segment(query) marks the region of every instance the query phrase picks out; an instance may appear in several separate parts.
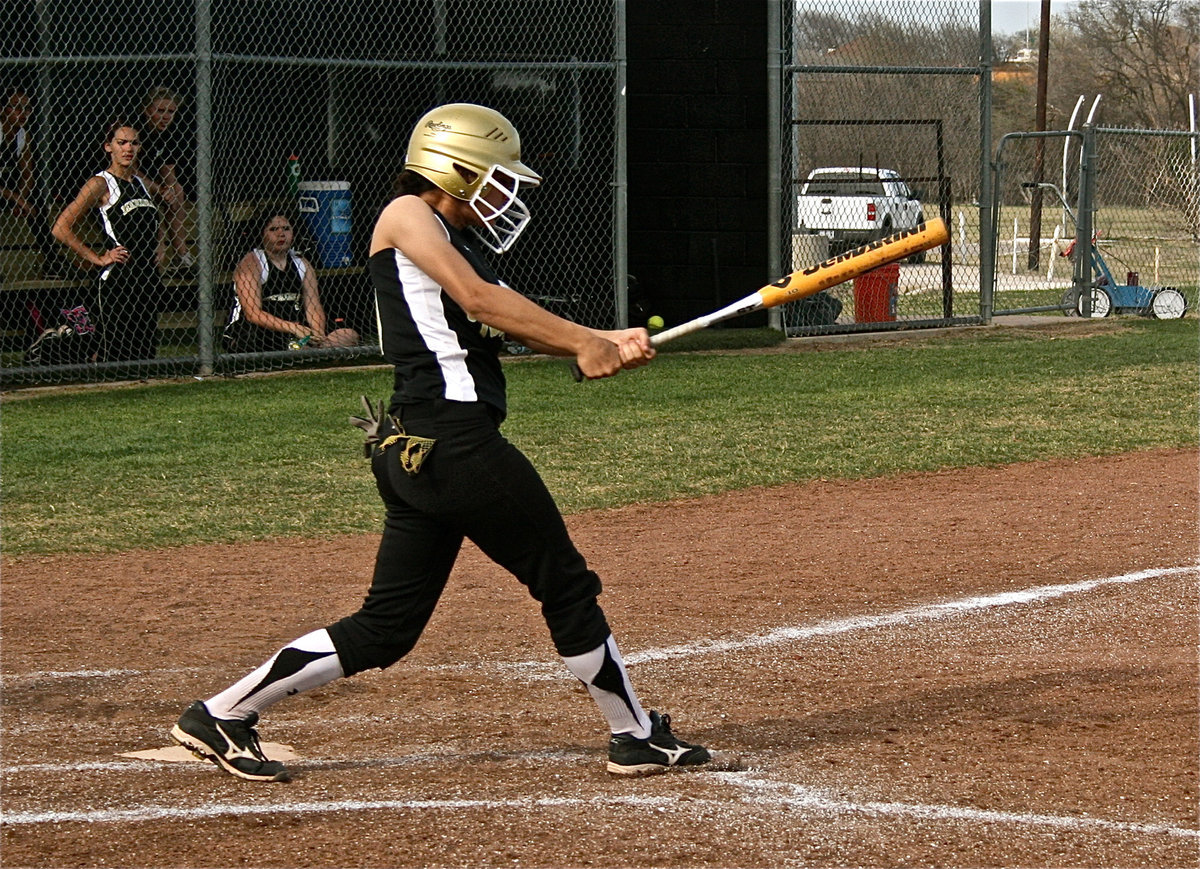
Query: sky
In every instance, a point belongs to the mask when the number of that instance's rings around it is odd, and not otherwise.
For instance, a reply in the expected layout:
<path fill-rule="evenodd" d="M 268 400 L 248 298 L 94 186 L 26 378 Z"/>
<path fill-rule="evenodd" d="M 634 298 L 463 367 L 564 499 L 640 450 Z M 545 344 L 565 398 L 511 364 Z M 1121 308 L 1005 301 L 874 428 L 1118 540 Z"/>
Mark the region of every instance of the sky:
<path fill-rule="evenodd" d="M 1018 33 L 1030 29 L 1036 31 L 1040 24 L 1041 0 L 991 0 L 992 31 L 994 35 Z M 838 0 L 834 3 L 824 0 L 818 3 L 813 0 L 798 0 L 798 5 L 806 9 L 833 5 L 841 12 L 849 14 L 868 9 L 890 9 L 894 12 L 899 12 L 901 8 L 911 16 L 915 12 L 920 13 L 922 7 L 920 2 L 915 3 L 911 0 Z M 1080 0 L 1051 0 L 1051 16 L 1064 16 L 1068 9 L 1077 4 Z M 976 20 L 978 9 L 978 0 L 951 0 L 957 4 L 967 7 L 971 12 L 971 20 Z M 946 4 L 947 0 L 930 0 L 930 7 Z"/>
<path fill-rule="evenodd" d="M 1040 0 L 993 0 L 991 13 L 993 34 L 1015 33 L 1030 29 L 1036 31 L 1040 24 L 1041 6 Z M 1051 0 L 1051 16 L 1061 16 L 1078 0 Z"/>

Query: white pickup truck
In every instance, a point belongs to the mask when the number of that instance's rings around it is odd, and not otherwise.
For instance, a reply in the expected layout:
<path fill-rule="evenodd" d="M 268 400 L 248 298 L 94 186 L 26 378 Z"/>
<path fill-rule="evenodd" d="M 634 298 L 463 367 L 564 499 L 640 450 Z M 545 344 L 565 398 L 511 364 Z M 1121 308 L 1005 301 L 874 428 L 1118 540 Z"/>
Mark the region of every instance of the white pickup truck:
<path fill-rule="evenodd" d="M 915 227 L 924 221 L 922 203 L 896 171 L 887 169 L 845 167 L 815 168 L 802 184 L 798 197 L 797 232 L 822 235 L 830 239 L 831 253 L 837 253 L 896 232 Z M 912 261 L 923 261 L 924 253 L 913 256 Z"/>

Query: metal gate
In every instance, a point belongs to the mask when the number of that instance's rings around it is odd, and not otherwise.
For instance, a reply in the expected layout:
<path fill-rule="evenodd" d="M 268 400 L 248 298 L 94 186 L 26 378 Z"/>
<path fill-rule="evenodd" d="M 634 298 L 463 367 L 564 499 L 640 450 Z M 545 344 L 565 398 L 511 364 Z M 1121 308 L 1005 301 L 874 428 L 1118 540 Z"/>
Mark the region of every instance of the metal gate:
<path fill-rule="evenodd" d="M 882 273 L 873 273 L 811 299 L 784 306 L 773 323 L 793 335 L 980 323 L 982 292 L 991 279 L 986 256 L 988 181 L 985 143 L 990 138 L 990 13 L 988 3 L 972 4 L 942 0 L 918 3 L 893 0 L 855 7 L 835 0 L 802 0 L 779 6 L 778 143 L 778 176 L 770 180 L 774 213 L 772 270 L 782 273 L 817 262 L 864 239 L 865 231 L 880 235 L 908 228 L 914 212 L 897 205 L 900 196 L 886 192 L 905 189 L 915 194 L 923 217 L 941 216 L 951 230 L 951 243 Z M 832 218 L 814 229 L 805 216 L 813 213 L 813 198 L 824 194 L 805 181 L 817 169 L 837 169 L 846 182 L 871 181 L 854 196 L 829 195 Z M 877 179 L 894 172 L 902 186 L 887 186 L 878 203 L 863 198 Z"/>
<path fill-rule="evenodd" d="M 1001 139 L 995 160 L 992 246 L 995 271 L 992 306 L 994 315 L 1060 311 L 1069 316 L 1103 316 L 1126 313 L 1172 318 L 1196 307 L 1200 280 L 1200 177 L 1197 160 L 1198 134 L 1178 131 L 1119 129 L 1085 125 L 1081 130 L 1009 134 Z"/>

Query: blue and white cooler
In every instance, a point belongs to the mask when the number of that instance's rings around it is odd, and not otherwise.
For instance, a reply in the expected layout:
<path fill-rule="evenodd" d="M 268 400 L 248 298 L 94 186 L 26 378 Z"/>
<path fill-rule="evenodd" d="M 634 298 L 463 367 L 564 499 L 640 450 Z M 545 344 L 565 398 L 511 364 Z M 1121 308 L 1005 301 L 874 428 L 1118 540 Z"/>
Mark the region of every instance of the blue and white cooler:
<path fill-rule="evenodd" d="M 352 265 L 351 206 L 350 183 L 345 181 L 302 181 L 297 184 L 299 210 L 316 242 L 318 265 L 324 268 L 340 268 Z"/>

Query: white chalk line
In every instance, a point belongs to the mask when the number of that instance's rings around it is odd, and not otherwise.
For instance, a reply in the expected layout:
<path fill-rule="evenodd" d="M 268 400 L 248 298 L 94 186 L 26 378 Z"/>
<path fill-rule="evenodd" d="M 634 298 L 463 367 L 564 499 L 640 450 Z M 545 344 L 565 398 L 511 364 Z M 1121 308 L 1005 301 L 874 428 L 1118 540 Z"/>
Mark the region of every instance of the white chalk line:
<path fill-rule="evenodd" d="M 1104 586 L 1130 584 L 1158 578 L 1200 572 L 1200 564 L 1181 567 L 1150 569 L 1114 576 L 1063 584 L 1054 584 L 924 605 L 876 615 L 827 620 L 804 626 L 786 626 L 762 633 L 723 640 L 701 639 L 678 645 L 634 651 L 623 656 L 628 665 L 677 659 L 727 654 L 764 648 L 770 646 L 887 627 L 909 626 L 923 622 L 941 620 L 1006 606 L 1035 604 L 1074 594 L 1084 593 Z M 497 671 L 516 674 L 529 681 L 564 678 L 562 663 L 539 661 L 491 662 L 486 667 Z M 429 665 L 426 670 L 480 670 L 479 664 Z"/>
<path fill-rule="evenodd" d="M 1194 838 L 1200 838 L 1200 830 L 1154 822 L 1127 822 L 1088 817 L 998 811 L 947 805 L 873 801 L 859 803 L 833 797 L 826 791 L 792 783 L 772 781 L 754 777 L 745 773 L 711 773 L 726 782 L 750 792 L 755 800 L 774 806 L 785 805 L 799 809 L 821 812 L 863 814 L 875 816 L 892 816 L 935 821 L 961 821 L 1081 830 L 1094 830 Z"/>
<path fill-rule="evenodd" d="M 675 797 L 606 797 L 594 799 L 570 798 L 535 798 L 515 800 L 345 800 L 262 805 L 148 806 L 94 811 L 0 812 L 0 824 L 13 826 L 48 823 L 136 822 L 161 819 L 196 819 L 247 814 L 425 810 L 520 809 L 625 804 L 664 809 L 674 807 Z M 945 618 L 1000 606 L 1040 602 L 1109 585 L 1133 583 L 1164 576 L 1198 572 L 1200 565 L 1142 571 L 1076 583 L 1051 585 L 918 607 L 875 616 L 823 621 L 810 626 L 782 628 L 738 640 L 712 641 L 633 653 L 626 660 L 652 661 L 691 655 L 719 654 L 818 637 Z M 1200 838 L 1200 831 L 1158 823 L 1124 822 L 1093 818 L 974 809 L 953 806 L 874 801 L 860 803 L 834 798 L 825 792 L 791 783 L 774 782 L 737 773 L 697 773 L 693 775 L 716 777 L 752 794 L 747 802 L 828 812 L 994 823 Z M 4 768 L 7 773 L 35 768 L 75 771 L 129 769 L 128 761 L 63 765 L 38 764 Z M 518 669 L 546 666 L 539 661 L 506 665 Z M 700 800 L 694 802 L 717 808 L 729 807 L 722 801 Z M 339 766 L 335 761 L 314 766 Z"/>
<path fill-rule="evenodd" d="M 674 796 L 652 797 L 638 797 L 614 795 L 592 799 L 560 797 L 499 800 L 454 799 L 450 800 L 341 800 L 283 803 L 208 805 L 185 808 L 174 806 L 142 806 L 125 809 L 87 811 L 62 811 L 7 813 L 0 814 L 0 824 L 12 826 L 51 823 L 141 822 L 151 820 L 190 820 L 237 815 L 272 814 L 302 814 L 348 812 L 425 810 L 442 811 L 513 809 L 533 810 L 551 807 L 598 806 L 618 804 L 645 806 L 674 806 Z"/>
<path fill-rule="evenodd" d="M 40 683 L 81 679 L 114 679 L 124 677 L 141 677 L 148 673 L 142 669 L 113 668 L 111 669 L 86 669 L 67 671 L 54 670 L 44 671 L 32 671 L 15 675 L 7 674 L 0 676 L 0 686 L 11 688 L 20 686 L 29 687 Z M 157 669 L 151 672 L 157 675 L 170 675 L 203 672 L 204 668 L 195 666 Z"/>
<path fill-rule="evenodd" d="M 397 756 L 316 760 L 306 759 L 287 762 L 290 770 L 298 771 L 416 766 L 440 763 L 462 764 L 466 759 L 484 757 L 498 761 L 527 762 L 561 765 L 568 763 L 577 764 L 594 762 L 598 756 L 594 753 L 564 750 L 496 752 L 483 751 L 468 753 L 450 751 L 428 750 Z M 33 763 L 8 765 L 0 768 L 0 773 L 6 776 L 30 774 L 56 774 L 84 772 L 128 772 L 132 770 L 161 770 L 172 761 L 123 758 L 118 760 L 71 763 Z M 207 767 L 208 761 L 189 759 L 183 762 Z"/>
<path fill-rule="evenodd" d="M 1066 584 L 1055 584 L 925 605 L 877 615 L 828 620 L 805 626 L 790 626 L 731 640 L 703 640 L 680 645 L 631 653 L 624 657 L 629 664 L 714 654 L 723 654 L 787 643 L 893 626 L 909 626 L 917 623 L 944 619 L 1004 606 L 1040 603 L 1073 594 L 1087 592 L 1103 586 L 1135 583 L 1156 578 L 1200 571 L 1200 564 L 1182 567 L 1154 569 Z"/>
<path fill-rule="evenodd" d="M 608 794 L 595 797 L 547 797 L 514 799 L 392 800 L 337 800 L 258 804 L 246 803 L 186 807 L 150 805 L 118 809 L 79 811 L 7 812 L 0 814 L 0 825 L 15 826 L 70 823 L 134 823 L 159 820 L 185 821 L 248 815 L 297 815 L 383 811 L 442 812 L 446 811 L 497 810 L 535 811 L 552 808 L 584 808 L 598 812 L 615 805 L 677 811 L 677 795 L 643 796 Z M 857 802 L 832 797 L 828 792 L 792 783 L 771 781 L 743 773 L 715 773 L 693 772 L 687 774 L 708 782 L 718 780 L 743 793 L 734 807 L 727 801 L 704 798 L 688 800 L 689 809 L 703 808 L 718 812 L 745 805 L 774 812 L 783 807 L 819 814 L 843 814 L 907 818 L 936 822 L 951 821 L 1074 830 L 1200 839 L 1200 830 L 1153 822 L 1128 822 L 1086 817 L 997 811 L 944 805 L 877 801 Z"/>
<path fill-rule="evenodd" d="M 632 652 L 623 656 L 628 665 L 683 658 L 725 654 L 817 638 L 887 627 L 902 626 L 953 617 L 1005 606 L 1040 603 L 1110 585 L 1130 584 L 1157 578 L 1200 572 L 1200 564 L 1179 567 L 1152 569 L 1066 584 L 1056 584 L 936 603 L 876 615 L 827 620 L 804 626 L 786 626 L 762 633 L 724 640 L 697 640 L 684 644 Z M 421 668 L 428 671 L 488 670 L 516 675 L 525 680 L 560 679 L 566 675 L 561 661 L 533 661 L 427 665 Z M 0 677 L 0 685 L 11 687 L 13 683 L 29 684 L 37 682 L 82 678 L 105 678 L 145 675 L 145 671 L 125 669 L 108 670 L 40 671 Z M 153 670 L 156 675 L 200 671 L 199 667 Z"/>

